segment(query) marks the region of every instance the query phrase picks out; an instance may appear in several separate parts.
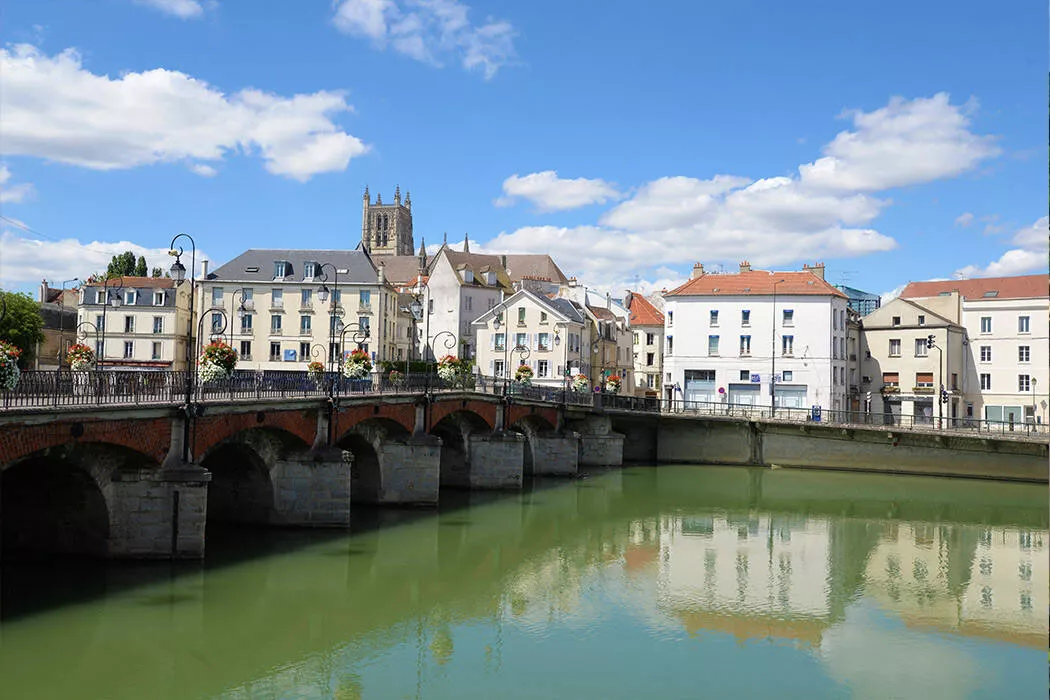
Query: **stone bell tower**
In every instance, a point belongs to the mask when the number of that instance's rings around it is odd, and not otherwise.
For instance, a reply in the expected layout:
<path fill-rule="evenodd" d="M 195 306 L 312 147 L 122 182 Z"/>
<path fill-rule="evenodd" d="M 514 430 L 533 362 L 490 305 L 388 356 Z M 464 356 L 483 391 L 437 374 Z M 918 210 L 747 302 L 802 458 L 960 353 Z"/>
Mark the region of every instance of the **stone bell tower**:
<path fill-rule="evenodd" d="M 369 191 L 366 186 L 363 196 L 362 225 L 362 247 L 374 255 L 414 255 L 414 245 L 410 194 L 407 190 L 403 204 L 399 186 L 395 190 L 393 204 L 383 204 L 381 194 L 377 195 L 375 202 L 371 201 Z"/>

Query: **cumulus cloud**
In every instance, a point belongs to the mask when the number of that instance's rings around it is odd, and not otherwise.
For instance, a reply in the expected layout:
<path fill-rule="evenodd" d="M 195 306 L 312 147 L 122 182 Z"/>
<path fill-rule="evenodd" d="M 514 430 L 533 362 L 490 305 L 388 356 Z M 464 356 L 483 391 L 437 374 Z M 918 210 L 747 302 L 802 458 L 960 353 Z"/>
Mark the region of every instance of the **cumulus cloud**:
<path fill-rule="evenodd" d="M 260 153 L 269 172 L 304 182 L 319 173 L 344 170 L 351 159 L 369 150 L 361 140 L 341 130 L 332 118 L 352 110 L 343 93 L 327 91 L 283 97 L 250 88 L 228 95 L 205 82 L 180 72 L 163 69 L 126 73 L 116 79 L 85 70 L 79 53 L 71 49 L 50 57 L 28 44 L 0 50 L 0 74 L 4 74 L 4 89 L 0 94 L 0 128 L 5 136 L 0 146 L 6 154 L 26 155 L 98 170 L 122 169 L 163 162 L 184 161 L 196 165 L 219 162 L 229 153 Z M 197 169 L 198 173 L 208 175 L 208 169 Z"/>
<path fill-rule="evenodd" d="M 968 265 L 956 271 L 956 276 L 964 278 L 975 277 L 994 277 L 1019 275 L 1046 270 L 1050 253 L 1050 217 L 1042 217 L 1034 223 L 1015 232 L 1011 240 L 1013 247 L 1002 254 L 1000 258 L 983 267 L 975 265 Z"/>
<path fill-rule="evenodd" d="M 198 0 L 135 0 L 138 4 L 151 7 L 167 14 L 183 19 L 195 18 L 201 16 L 204 10 L 202 3 Z"/>
<path fill-rule="evenodd" d="M 524 199 L 534 204 L 539 211 L 548 212 L 568 210 L 594 204 L 603 204 L 610 200 L 620 199 L 621 195 L 614 186 L 600 179 L 589 179 L 585 178 L 567 179 L 559 178 L 555 170 L 550 170 L 521 176 L 515 174 L 507 178 L 503 184 L 504 196 L 495 201 L 496 206 L 510 206 L 518 199 Z"/>
<path fill-rule="evenodd" d="M 514 29 L 508 22 L 489 18 L 481 25 L 474 24 L 468 19 L 469 7 L 456 0 L 336 0 L 333 24 L 343 33 L 368 39 L 379 49 L 390 48 L 413 59 L 439 67 L 447 57 L 452 57 L 468 70 L 481 70 L 487 80 L 494 77 L 498 70 L 514 58 Z"/>
<path fill-rule="evenodd" d="M 956 175 L 997 152 L 990 138 L 969 132 L 971 106 L 954 106 L 944 94 L 908 102 L 895 97 L 887 107 L 868 113 L 853 113 L 854 130 L 841 133 L 824 149 L 824 158 L 799 168 L 797 176 L 754 178 L 722 173 L 706 179 L 683 176 L 663 177 L 641 185 L 627 198 L 605 211 L 595 224 L 576 226 L 531 226 L 499 234 L 489 246 L 510 251 L 548 253 L 560 260 L 574 260 L 589 279 L 629 279 L 634 274 L 696 261 L 735 263 L 745 259 L 762 266 L 782 265 L 804 260 L 856 257 L 895 249 L 897 241 L 874 228 L 873 222 L 891 202 L 876 195 L 882 190 Z M 931 161 L 909 166 L 914 160 Z"/>
<path fill-rule="evenodd" d="M 21 202 L 35 193 L 35 189 L 31 183 L 9 183 L 11 178 L 11 173 L 6 164 L 0 164 L 0 203 L 17 203 Z"/>
<path fill-rule="evenodd" d="M 956 226 L 966 228 L 973 224 L 975 217 L 971 212 L 965 212 L 956 218 L 954 222 Z"/>

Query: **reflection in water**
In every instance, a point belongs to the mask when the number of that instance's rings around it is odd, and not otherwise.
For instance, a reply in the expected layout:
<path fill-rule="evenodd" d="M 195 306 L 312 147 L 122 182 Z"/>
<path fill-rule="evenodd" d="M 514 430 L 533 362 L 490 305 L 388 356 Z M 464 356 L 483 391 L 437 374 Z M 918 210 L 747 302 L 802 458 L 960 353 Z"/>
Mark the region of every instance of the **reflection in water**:
<path fill-rule="evenodd" d="M 225 555 L 222 537 L 210 541 L 208 568 L 170 571 L 167 567 L 109 567 L 94 577 L 68 570 L 6 566 L 0 645 L 0 692 L 16 698 L 224 698 L 696 697 L 698 687 L 711 697 L 1021 697 L 1046 690 L 1042 651 L 1047 645 L 1048 574 L 1046 489 L 1031 486 L 903 477 L 707 467 L 629 468 L 504 498 L 472 498 L 462 507 L 410 518 L 367 514 L 352 535 L 236 532 Z M 32 584 L 34 574 L 62 578 L 81 590 L 65 596 Z M 246 556 L 243 544 L 249 539 L 276 547 Z M 51 591 L 35 606 L 32 590 Z"/>

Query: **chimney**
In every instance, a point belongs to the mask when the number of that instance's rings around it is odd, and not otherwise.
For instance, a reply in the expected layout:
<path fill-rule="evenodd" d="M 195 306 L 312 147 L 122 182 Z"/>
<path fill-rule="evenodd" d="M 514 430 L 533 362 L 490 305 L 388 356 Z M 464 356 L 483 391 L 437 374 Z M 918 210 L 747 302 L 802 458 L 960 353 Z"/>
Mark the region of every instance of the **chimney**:
<path fill-rule="evenodd" d="M 385 285 L 385 261 L 380 261 L 378 268 L 377 277 L 377 281 L 379 285 Z"/>
<path fill-rule="evenodd" d="M 40 285 L 39 292 L 39 303 L 47 303 L 48 288 L 48 284 L 46 279 L 43 279 Z"/>
<path fill-rule="evenodd" d="M 578 281 L 577 283 L 577 279 L 574 275 L 569 278 L 569 282 L 568 287 L 573 288 L 577 287 Z"/>
<path fill-rule="evenodd" d="M 696 262 L 694 265 L 690 280 L 691 279 L 695 279 L 700 277 L 704 275 L 704 269 L 702 263 Z"/>
<path fill-rule="evenodd" d="M 739 264 L 739 273 L 751 272 L 751 267 L 749 261 L 745 260 Z"/>
<path fill-rule="evenodd" d="M 503 254 L 499 256 L 499 258 L 501 267 L 503 267 L 506 271 L 507 265 L 507 255 Z"/>
<path fill-rule="evenodd" d="M 822 280 L 825 280 L 825 264 L 822 262 L 818 262 L 811 266 L 805 263 L 802 270 L 811 272 Z"/>
<path fill-rule="evenodd" d="M 607 291 L 606 296 L 606 307 L 607 309 L 611 309 L 611 293 Z"/>
<path fill-rule="evenodd" d="M 207 279 L 208 277 L 209 260 L 203 259 L 201 262 L 201 279 Z"/>

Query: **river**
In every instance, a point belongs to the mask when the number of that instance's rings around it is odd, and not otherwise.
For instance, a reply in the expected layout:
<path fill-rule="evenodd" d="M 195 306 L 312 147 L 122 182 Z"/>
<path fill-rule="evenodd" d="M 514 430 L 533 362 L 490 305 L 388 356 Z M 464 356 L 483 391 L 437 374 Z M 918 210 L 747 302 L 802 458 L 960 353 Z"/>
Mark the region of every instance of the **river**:
<path fill-rule="evenodd" d="M 0 699 L 123 699 L 640 698 L 1045 698 L 1047 693 L 1048 529 L 1047 490 L 1044 486 L 935 478 L 701 466 L 660 466 L 597 472 L 576 480 L 537 482 L 521 494 L 444 494 L 440 511 L 359 511 L 350 532 L 209 529 L 207 564 L 5 563 L 0 581 Z"/>

